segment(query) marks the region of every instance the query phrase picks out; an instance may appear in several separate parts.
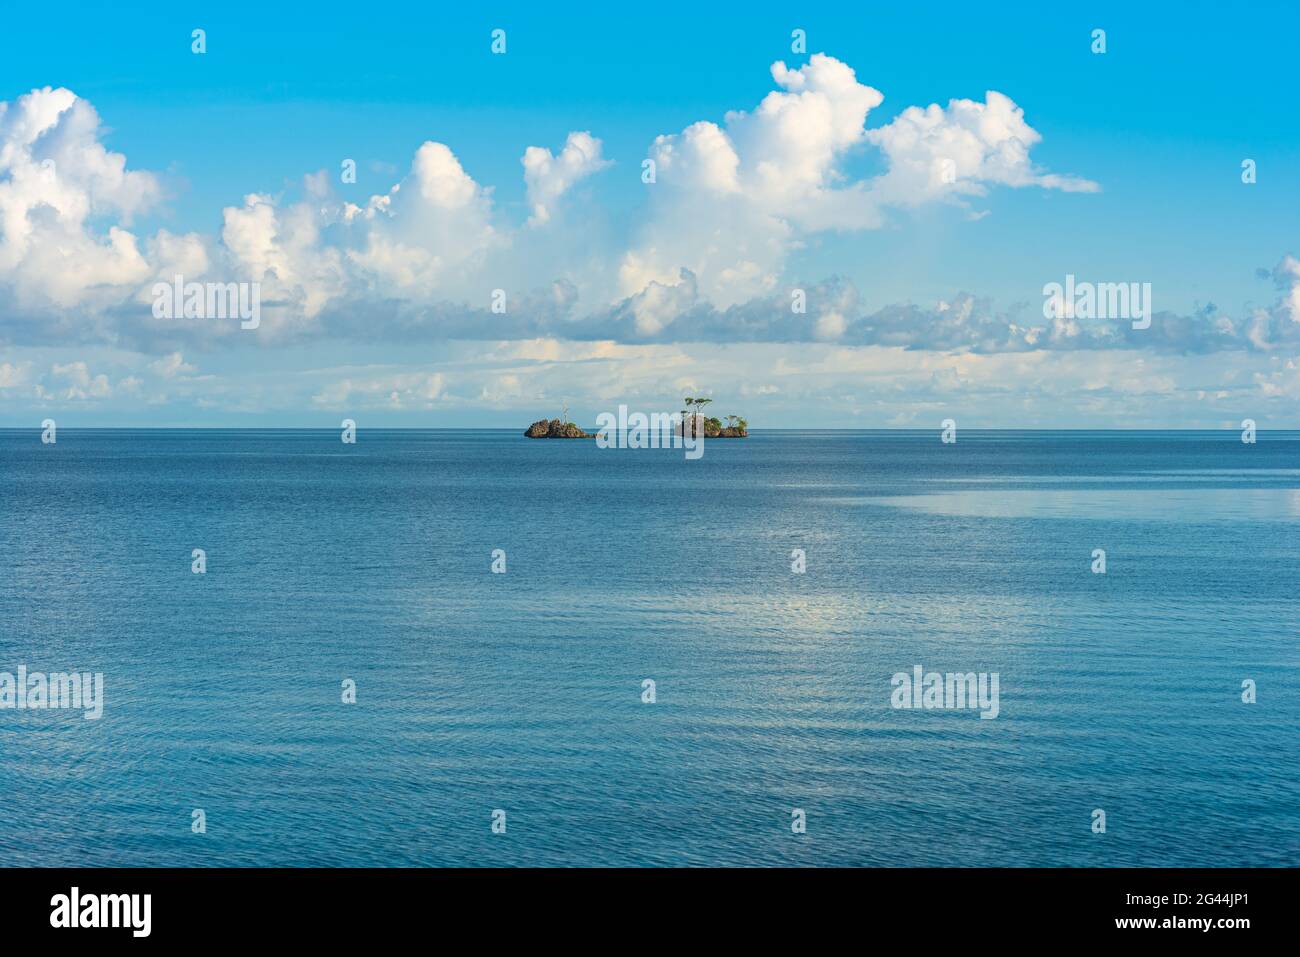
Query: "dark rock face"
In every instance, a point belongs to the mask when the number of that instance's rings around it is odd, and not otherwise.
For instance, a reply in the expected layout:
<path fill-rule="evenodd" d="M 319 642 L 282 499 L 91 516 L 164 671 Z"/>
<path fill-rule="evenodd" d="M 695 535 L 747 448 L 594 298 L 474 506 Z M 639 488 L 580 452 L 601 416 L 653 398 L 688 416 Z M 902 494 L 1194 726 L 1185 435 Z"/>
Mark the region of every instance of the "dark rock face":
<path fill-rule="evenodd" d="M 563 422 L 559 419 L 547 420 L 543 419 L 533 423 L 524 433 L 525 437 L 534 438 L 593 438 L 591 434 L 587 433 L 574 423 L 570 422 Z"/>

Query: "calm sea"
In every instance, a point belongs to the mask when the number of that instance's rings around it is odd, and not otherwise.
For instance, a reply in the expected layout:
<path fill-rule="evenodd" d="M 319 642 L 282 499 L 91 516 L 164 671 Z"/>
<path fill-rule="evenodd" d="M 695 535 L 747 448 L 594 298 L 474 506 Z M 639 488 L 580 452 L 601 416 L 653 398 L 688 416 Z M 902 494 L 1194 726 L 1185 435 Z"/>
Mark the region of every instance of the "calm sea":
<path fill-rule="evenodd" d="M 769 433 L 709 442 L 699 462 L 670 450 L 600 450 L 590 441 L 526 441 L 518 431 L 364 431 L 348 446 L 332 431 L 62 431 L 49 447 L 36 430 L 0 432 L 0 670 L 103 672 L 105 705 L 99 721 L 68 710 L 0 710 L 0 865 L 172 865 L 1298 865 L 1300 849 L 1300 433 L 1263 432 L 1254 446 L 1225 433 L 962 432 L 951 446 L 936 431 Z M 891 676 L 917 666 L 938 671 L 999 673 L 999 712 L 891 708 Z M 206 574 L 191 573 L 192 549 L 206 550 Z M 1093 550 L 1105 549 L 1107 573 L 1092 574 Z M 343 680 L 356 681 L 356 704 L 342 703 Z M 806 573 L 792 573 L 792 550 L 805 550 Z M 792 832 L 793 809 L 806 812 L 807 833 Z M 204 810 L 207 833 L 192 834 L 193 810 Z M 1092 833 L 1093 810 L 1105 810 L 1106 834 Z M 493 550 L 505 550 L 506 573 L 492 573 Z M 491 832 L 495 809 L 506 811 L 506 833 Z M 642 703 L 643 680 L 655 681 L 656 703 Z M 1248 678 L 1259 699 L 1241 701 Z"/>

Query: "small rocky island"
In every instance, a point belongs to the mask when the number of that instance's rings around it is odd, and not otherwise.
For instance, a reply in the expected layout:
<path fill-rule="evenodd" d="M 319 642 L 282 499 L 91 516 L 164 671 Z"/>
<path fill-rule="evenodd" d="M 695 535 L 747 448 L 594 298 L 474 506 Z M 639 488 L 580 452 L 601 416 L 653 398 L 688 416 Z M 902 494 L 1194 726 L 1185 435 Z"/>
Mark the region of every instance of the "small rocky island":
<path fill-rule="evenodd" d="M 704 438 L 744 438 L 748 436 L 746 418 L 734 415 L 725 416 L 726 426 L 720 418 L 705 416 L 701 410 L 714 400 L 703 397 L 695 398 L 687 397 L 683 401 L 688 408 L 681 411 L 678 432 L 684 436 L 698 436 L 702 433 Z M 524 435 L 529 438 L 560 438 L 571 439 L 596 438 L 594 434 L 585 431 L 575 423 L 568 421 L 566 406 L 563 418 L 541 419 L 529 426 Z"/>
<path fill-rule="evenodd" d="M 587 433 L 574 423 L 557 419 L 548 420 L 544 419 L 536 421 L 525 431 L 524 436 L 531 438 L 595 438 L 593 434 Z"/>

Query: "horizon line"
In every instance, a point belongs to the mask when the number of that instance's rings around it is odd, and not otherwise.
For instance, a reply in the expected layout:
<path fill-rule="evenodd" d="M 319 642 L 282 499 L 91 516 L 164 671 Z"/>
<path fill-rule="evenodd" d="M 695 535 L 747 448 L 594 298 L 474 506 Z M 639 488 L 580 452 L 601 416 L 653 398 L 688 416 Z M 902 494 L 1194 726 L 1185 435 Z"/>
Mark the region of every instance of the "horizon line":
<path fill-rule="evenodd" d="M 192 431 L 339 432 L 339 426 L 216 426 L 162 425 L 92 426 L 59 425 L 59 431 L 100 432 L 131 431 Z M 1025 428 L 967 426 L 960 428 L 960 432 L 971 433 L 1005 432 L 1010 433 L 1038 432 L 1123 433 L 1237 433 L 1241 430 L 1236 426 L 1195 428 L 1179 427 L 1094 428 L 1088 427 L 1047 427 Z M 869 427 L 849 428 L 837 427 L 751 428 L 748 432 L 781 433 L 835 432 L 844 433 L 872 432 L 915 433 L 942 432 L 942 427 Z M 408 432 L 487 432 L 518 433 L 522 438 L 524 431 L 514 427 L 489 426 L 477 427 L 415 426 L 358 426 L 357 431 Z M 41 433 L 42 426 L 0 426 L 0 432 Z M 1300 432 L 1300 426 L 1265 429 L 1257 428 L 1257 433 Z"/>

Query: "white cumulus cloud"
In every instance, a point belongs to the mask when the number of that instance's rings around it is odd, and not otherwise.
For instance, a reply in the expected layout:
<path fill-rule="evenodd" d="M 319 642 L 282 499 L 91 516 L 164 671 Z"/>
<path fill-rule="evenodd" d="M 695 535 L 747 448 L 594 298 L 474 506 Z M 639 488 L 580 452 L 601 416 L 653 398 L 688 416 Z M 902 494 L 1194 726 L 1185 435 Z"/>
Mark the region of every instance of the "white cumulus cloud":
<path fill-rule="evenodd" d="M 148 277 L 148 267 L 134 235 L 126 228 L 134 216 L 158 202 L 162 187 L 151 173 L 126 170 L 125 156 L 108 151 L 99 141 L 99 118 L 92 106 L 67 89 L 46 87 L 32 91 L 11 103 L 0 102 L 0 283 L 11 287 L 21 305 L 70 309 L 88 300 L 102 301 L 101 287 L 124 286 Z M 100 231 L 91 222 L 98 217 L 117 217 L 120 222 Z"/>
<path fill-rule="evenodd" d="M 571 132 L 558 156 L 553 155 L 549 149 L 532 145 L 527 148 L 521 161 L 524 167 L 528 203 L 532 211 L 531 222 L 537 225 L 549 221 L 556 202 L 576 183 L 611 164 L 602 158 L 602 142 L 587 132 Z"/>

